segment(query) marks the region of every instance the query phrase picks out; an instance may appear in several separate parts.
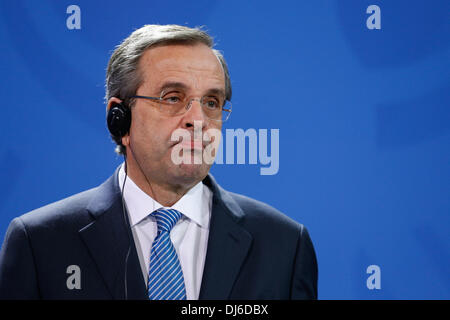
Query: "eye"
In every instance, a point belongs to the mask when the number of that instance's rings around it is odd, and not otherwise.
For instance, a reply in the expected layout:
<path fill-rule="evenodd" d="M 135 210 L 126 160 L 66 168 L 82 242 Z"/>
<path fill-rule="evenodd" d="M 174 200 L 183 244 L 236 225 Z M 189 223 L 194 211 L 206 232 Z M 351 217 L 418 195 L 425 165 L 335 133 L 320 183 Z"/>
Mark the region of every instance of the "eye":
<path fill-rule="evenodd" d="M 164 94 L 162 97 L 162 101 L 169 104 L 176 104 L 182 101 L 183 99 L 182 94 L 181 94 L 178 92 L 171 92 Z"/>
<path fill-rule="evenodd" d="M 180 101 L 180 98 L 176 96 L 170 96 L 172 97 L 168 97 L 164 98 L 165 101 L 171 103 L 176 103 Z"/>
<path fill-rule="evenodd" d="M 204 96 L 204 103 L 207 108 L 212 109 L 217 109 L 221 108 L 220 100 L 215 97 Z"/>

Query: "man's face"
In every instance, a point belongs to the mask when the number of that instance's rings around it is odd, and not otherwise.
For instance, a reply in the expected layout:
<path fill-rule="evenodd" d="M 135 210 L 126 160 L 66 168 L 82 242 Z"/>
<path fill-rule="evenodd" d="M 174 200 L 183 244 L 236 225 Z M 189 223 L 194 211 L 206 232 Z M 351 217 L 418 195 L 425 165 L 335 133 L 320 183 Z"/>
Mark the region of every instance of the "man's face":
<path fill-rule="evenodd" d="M 197 131 L 201 130 L 203 134 L 195 139 L 201 139 L 206 131 L 210 129 L 221 129 L 221 122 L 207 119 L 198 100 L 192 101 L 189 110 L 182 115 L 170 116 L 160 111 L 158 101 L 142 99 L 137 99 L 132 110 L 132 121 L 129 135 L 122 140 L 127 148 L 127 159 L 133 158 L 150 182 L 168 185 L 172 187 L 187 187 L 192 186 L 202 180 L 207 174 L 211 165 L 202 160 L 200 164 L 194 162 L 175 164 L 173 158 L 174 147 L 179 151 L 181 145 L 171 139 L 172 133 L 178 129 L 183 129 L 194 141 L 194 124 Z M 224 74 L 221 64 L 210 48 L 202 44 L 194 45 L 170 45 L 151 48 L 144 53 L 139 62 L 139 69 L 143 80 L 135 95 L 159 97 L 161 92 L 180 91 L 190 99 L 199 98 L 212 91 L 220 91 L 225 93 L 225 85 Z M 183 152 L 192 155 L 202 153 L 205 146 L 210 142 L 193 143 L 184 139 Z"/>

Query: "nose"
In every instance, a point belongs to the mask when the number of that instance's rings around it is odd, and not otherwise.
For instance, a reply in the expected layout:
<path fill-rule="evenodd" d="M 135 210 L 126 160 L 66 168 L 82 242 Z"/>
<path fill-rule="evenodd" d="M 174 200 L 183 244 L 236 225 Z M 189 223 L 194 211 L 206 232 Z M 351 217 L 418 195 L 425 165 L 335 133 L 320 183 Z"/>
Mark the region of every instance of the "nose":
<path fill-rule="evenodd" d="M 187 129 L 192 128 L 194 128 L 194 121 L 200 121 L 202 125 L 202 128 L 206 126 L 207 118 L 204 113 L 203 110 L 202 106 L 200 102 L 200 99 L 192 99 L 187 106 L 186 105 L 187 110 L 183 117 L 183 127 Z"/>

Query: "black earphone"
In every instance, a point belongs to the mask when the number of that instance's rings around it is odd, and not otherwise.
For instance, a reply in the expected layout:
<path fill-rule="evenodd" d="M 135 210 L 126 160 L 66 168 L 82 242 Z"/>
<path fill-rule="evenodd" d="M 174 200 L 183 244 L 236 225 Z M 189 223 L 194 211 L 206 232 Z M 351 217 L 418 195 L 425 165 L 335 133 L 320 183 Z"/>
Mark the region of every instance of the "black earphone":
<path fill-rule="evenodd" d="M 129 132 L 131 124 L 131 112 L 129 107 L 123 103 L 114 103 L 109 110 L 107 114 L 107 123 L 108 129 L 112 137 L 117 144 L 122 145 L 121 139 Z"/>
<path fill-rule="evenodd" d="M 107 126 L 111 136 L 117 145 L 123 146 L 122 141 L 122 137 L 129 133 L 131 125 L 131 111 L 128 105 L 123 102 L 121 103 L 113 103 L 107 114 Z M 127 227 L 127 231 L 129 239 L 129 244 L 124 263 L 124 296 L 125 300 L 128 300 L 127 274 L 128 266 L 128 262 L 133 241 L 133 238 L 130 224 L 124 199 L 125 183 L 127 181 L 128 173 L 127 156 L 124 152 L 125 168 L 125 176 L 122 187 L 121 192 L 122 205 L 124 222 Z M 147 177 L 136 158 L 135 161 L 142 172 L 151 189 L 152 187 Z M 132 154 L 133 152 L 130 143 L 129 148 Z"/>
<path fill-rule="evenodd" d="M 122 137 L 126 135 L 129 132 L 131 124 L 131 112 L 128 106 L 127 106 L 122 103 L 114 103 L 108 111 L 107 116 L 107 126 L 113 140 L 119 145 L 123 146 L 122 141 Z M 127 275 L 128 265 L 128 261 L 131 249 L 132 238 L 130 224 L 129 222 L 124 200 L 124 189 L 128 174 L 127 173 L 126 154 L 124 154 L 125 164 L 125 176 L 122 187 L 121 191 L 121 195 L 124 223 L 128 227 L 127 232 L 129 239 L 129 246 L 126 255 L 124 263 L 124 296 L 125 300 L 128 300 Z"/>

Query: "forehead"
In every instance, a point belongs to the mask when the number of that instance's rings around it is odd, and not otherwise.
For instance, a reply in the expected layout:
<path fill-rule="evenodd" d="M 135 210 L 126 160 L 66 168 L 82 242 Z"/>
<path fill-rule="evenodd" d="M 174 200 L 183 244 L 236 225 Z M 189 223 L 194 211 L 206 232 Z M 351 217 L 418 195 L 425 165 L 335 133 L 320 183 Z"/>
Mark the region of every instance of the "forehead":
<path fill-rule="evenodd" d="M 213 51 L 207 46 L 203 44 L 187 45 L 180 45 L 167 45 L 154 47 L 149 49 L 144 53 L 139 62 L 139 69 L 143 78 L 142 87 L 154 91 L 167 82 L 181 82 L 193 90 L 201 90 L 213 88 L 218 88 L 223 89 L 225 86 L 225 80 L 223 68 Z"/>

